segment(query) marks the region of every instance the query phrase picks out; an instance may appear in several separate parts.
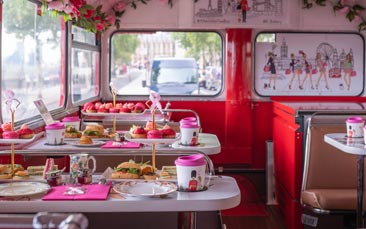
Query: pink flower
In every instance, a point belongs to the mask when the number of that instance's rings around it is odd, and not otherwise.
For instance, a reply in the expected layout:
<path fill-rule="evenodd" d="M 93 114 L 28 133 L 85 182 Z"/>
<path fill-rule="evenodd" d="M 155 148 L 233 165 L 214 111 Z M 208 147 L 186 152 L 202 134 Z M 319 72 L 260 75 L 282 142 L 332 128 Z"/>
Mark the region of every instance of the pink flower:
<path fill-rule="evenodd" d="M 70 5 L 69 5 L 64 8 L 64 12 L 67 14 L 71 14 L 74 10 L 74 7 Z"/>
<path fill-rule="evenodd" d="M 344 7 L 340 9 L 339 10 L 340 13 L 347 14 L 349 12 L 350 8 L 347 6 Z"/>
<path fill-rule="evenodd" d="M 86 18 L 91 18 L 95 12 L 97 10 L 92 9 L 94 10 L 86 10 L 86 12 L 83 16 Z"/>
<path fill-rule="evenodd" d="M 96 26 L 97 31 L 103 30 L 104 28 L 104 24 L 102 21 L 100 24 L 99 22 Z"/>
<path fill-rule="evenodd" d="M 63 11 L 65 8 L 65 4 L 64 6 L 63 2 L 59 1 L 53 1 L 49 3 L 48 6 L 49 9 L 59 11 Z"/>
<path fill-rule="evenodd" d="M 116 18 L 112 15 L 108 15 L 106 18 L 106 20 L 111 24 L 109 25 L 114 25 L 116 21 Z"/>
<path fill-rule="evenodd" d="M 121 12 L 125 10 L 126 6 L 126 4 L 124 2 L 120 1 L 118 2 L 113 6 L 113 10 L 116 12 Z"/>
<path fill-rule="evenodd" d="M 360 15 L 355 15 L 354 20 L 354 21 L 359 22 L 361 22 L 362 21 L 362 17 L 358 16 Z"/>

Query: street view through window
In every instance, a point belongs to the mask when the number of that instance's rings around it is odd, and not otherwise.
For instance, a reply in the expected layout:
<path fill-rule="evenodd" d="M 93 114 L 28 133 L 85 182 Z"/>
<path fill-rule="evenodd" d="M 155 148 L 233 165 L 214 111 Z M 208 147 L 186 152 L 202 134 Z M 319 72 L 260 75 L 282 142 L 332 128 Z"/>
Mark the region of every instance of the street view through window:
<path fill-rule="evenodd" d="M 147 95 L 150 90 L 158 92 L 162 95 L 177 96 L 214 96 L 219 94 L 222 89 L 222 62 L 222 40 L 219 34 L 212 32 L 162 32 L 122 32 L 114 34 L 111 39 L 111 81 L 118 91 L 118 95 Z"/>

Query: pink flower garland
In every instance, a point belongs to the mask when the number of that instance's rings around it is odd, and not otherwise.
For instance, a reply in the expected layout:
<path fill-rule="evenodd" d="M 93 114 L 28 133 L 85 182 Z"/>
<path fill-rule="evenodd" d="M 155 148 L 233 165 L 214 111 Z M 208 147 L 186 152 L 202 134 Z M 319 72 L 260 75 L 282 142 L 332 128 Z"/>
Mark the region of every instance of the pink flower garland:
<path fill-rule="evenodd" d="M 353 3 L 356 1 L 348 0 L 339 0 L 339 1 L 335 3 L 331 2 L 329 3 L 333 4 L 333 8 L 334 12 L 338 12 L 345 15 L 345 16 L 350 22 L 354 21 L 359 23 L 358 26 L 359 31 L 361 31 L 366 30 L 366 20 L 363 16 L 365 9 L 365 7 L 359 4 Z M 322 6 L 326 6 L 326 2 L 330 2 L 327 0 L 317 0 L 313 1 L 309 0 L 303 0 L 303 8 L 309 9 L 313 7 L 314 2 L 316 5 Z"/>

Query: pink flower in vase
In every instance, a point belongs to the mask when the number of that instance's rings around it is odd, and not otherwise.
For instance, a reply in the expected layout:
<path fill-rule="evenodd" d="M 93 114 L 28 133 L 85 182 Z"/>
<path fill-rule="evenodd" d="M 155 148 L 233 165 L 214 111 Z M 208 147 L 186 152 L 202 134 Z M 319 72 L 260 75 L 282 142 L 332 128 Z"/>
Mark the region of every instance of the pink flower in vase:
<path fill-rule="evenodd" d="M 48 3 L 48 8 L 52 10 L 60 11 L 64 11 L 65 7 L 64 3 L 60 1 L 53 1 Z"/>
<path fill-rule="evenodd" d="M 111 24 L 109 25 L 114 25 L 116 21 L 116 19 L 114 15 L 108 15 L 106 18 L 106 20 Z"/>

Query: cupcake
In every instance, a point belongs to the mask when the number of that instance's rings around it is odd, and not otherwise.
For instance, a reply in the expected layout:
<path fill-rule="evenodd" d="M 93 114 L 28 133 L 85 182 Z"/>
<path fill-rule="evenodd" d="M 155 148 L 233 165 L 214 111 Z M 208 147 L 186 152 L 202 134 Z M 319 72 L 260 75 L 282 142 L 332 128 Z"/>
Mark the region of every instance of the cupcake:
<path fill-rule="evenodd" d="M 173 138 L 173 140 L 176 136 L 176 132 L 167 124 L 165 124 L 165 125 L 161 131 L 163 135 L 163 138 Z"/>
<path fill-rule="evenodd" d="M 29 139 L 33 137 L 34 135 L 34 131 L 27 126 L 27 124 L 23 124 L 19 130 L 16 132 L 19 134 L 19 138 L 22 139 Z"/>
<path fill-rule="evenodd" d="M 9 122 L 5 122 L 7 123 L 3 123 L 1 126 L 1 127 L 4 132 L 7 131 L 12 131 L 12 124 Z"/>

